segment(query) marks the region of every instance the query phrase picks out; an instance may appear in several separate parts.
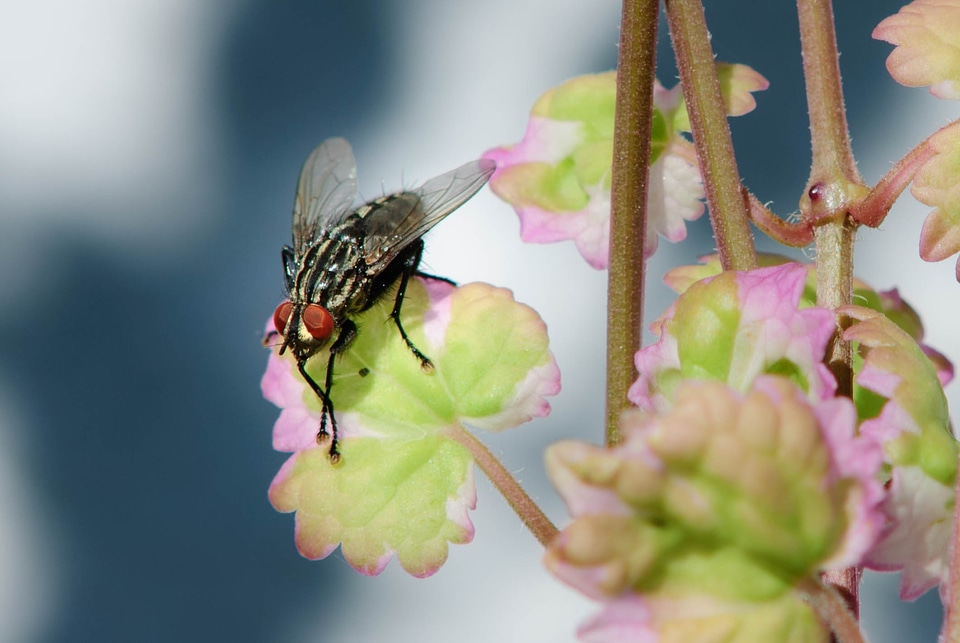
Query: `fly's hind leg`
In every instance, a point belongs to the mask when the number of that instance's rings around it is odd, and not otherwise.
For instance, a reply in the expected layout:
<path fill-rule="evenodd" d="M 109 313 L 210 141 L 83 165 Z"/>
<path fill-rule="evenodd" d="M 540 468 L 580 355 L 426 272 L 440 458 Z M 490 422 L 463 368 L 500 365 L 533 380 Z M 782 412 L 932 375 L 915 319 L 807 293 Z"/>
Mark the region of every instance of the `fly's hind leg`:
<path fill-rule="evenodd" d="M 419 277 L 427 279 L 434 281 L 438 281 L 443 282 L 455 287 L 458 285 L 456 282 L 448 278 L 423 272 L 418 269 L 414 274 Z"/>
<path fill-rule="evenodd" d="M 409 349 L 420 362 L 423 372 L 431 372 L 434 367 L 432 361 L 421 352 L 410 340 L 400 321 L 400 314 L 407 285 L 411 276 L 419 274 L 418 267 L 421 259 L 423 248 L 423 242 L 419 240 L 405 250 L 405 254 L 401 256 L 400 280 L 393 308 L 390 315 L 398 329 L 403 340 Z M 435 278 L 429 275 L 422 275 L 431 278 Z"/>

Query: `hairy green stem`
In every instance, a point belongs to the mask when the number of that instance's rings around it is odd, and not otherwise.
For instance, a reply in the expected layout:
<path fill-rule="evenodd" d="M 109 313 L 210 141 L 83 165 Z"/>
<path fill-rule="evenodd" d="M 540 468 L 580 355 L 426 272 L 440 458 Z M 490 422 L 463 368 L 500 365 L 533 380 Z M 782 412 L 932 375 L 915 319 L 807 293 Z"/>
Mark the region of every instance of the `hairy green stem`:
<path fill-rule="evenodd" d="M 833 310 L 851 303 L 853 286 L 853 261 L 855 226 L 845 220 L 815 227 L 814 234 L 816 243 L 817 289 L 817 306 Z M 837 392 L 839 396 L 852 397 L 853 388 L 852 357 L 850 343 L 840 337 L 843 328 L 839 326 L 827 349 L 826 364 L 837 380 Z"/>
<path fill-rule="evenodd" d="M 748 200 L 741 184 L 709 36 L 700 0 L 665 0 L 666 12 L 687 109 L 704 183 L 713 231 L 722 266 L 726 270 L 748 270 L 758 266 L 748 218 Z"/>
<path fill-rule="evenodd" d="M 812 153 L 811 185 L 818 182 L 845 180 L 850 183 L 863 185 L 863 181 L 857 170 L 851 147 L 845 112 L 831 0 L 797 0 L 803 63 L 811 133 Z"/>
<path fill-rule="evenodd" d="M 500 492 L 524 524 L 545 548 L 559 531 L 498 459 L 491 453 L 487 447 L 465 428 L 459 426 L 449 430 L 448 435 L 468 450 L 481 470 Z"/>
<path fill-rule="evenodd" d="M 644 295 L 644 255 L 652 121 L 652 107 L 659 0 L 623 0 L 618 68 L 612 176 L 608 295 L 606 365 L 607 369 L 605 443 L 609 445 L 619 442 L 619 415 L 629 404 L 626 396 L 629 387 L 636 378 L 634 355 L 641 345 Z"/>
<path fill-rule="evenodd" d="M 848 213 L 866 195 L 867 190 L 857 170 L 851 147 L 845 112 L 831 0 L 797 0 L 805 82 L 811 133 L 812 163 L 810 176 L 800 204 L 805 220 L 815 225 L 815 238 L 817 249 L 817 304 L 832 310 L 852 302 L 853 246 L 856 224 Z M 852 359 L 850 345 L 839 336 L 843 329 L 839 326 L 827 351 L 826 362 L 838 381 L 838 395 L 850 397 L 852 393 Z M 859 571 L 851 568 L 829 578 L 844 594 L 855 618 L 859 610 Z"/>

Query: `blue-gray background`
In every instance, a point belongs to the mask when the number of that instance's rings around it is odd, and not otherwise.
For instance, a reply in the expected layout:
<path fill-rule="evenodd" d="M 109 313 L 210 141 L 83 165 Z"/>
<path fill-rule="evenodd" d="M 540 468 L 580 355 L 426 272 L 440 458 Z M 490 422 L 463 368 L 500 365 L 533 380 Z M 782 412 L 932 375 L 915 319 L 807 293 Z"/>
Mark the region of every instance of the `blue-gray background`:
<path fill-rule="evenodd" d="M 570 76 L 615 66 L 619 9 L 614 1 L 495 0 L 468 3 L 445 0 L 323 2 L 47 0 L 0 4 L 0 591 L 0 641 L 566 641 L 594 606 L 541 571 L 538 546 L 485 481 L 480 480 L 475 544 L 453 548 L 448 564 L 430 581 L 409 579 L 392 564 L 378 580 L 359 577 L 336 553 L 324 562 L 306 562 L 293 547 L 293 517 L 276 513 L 266 500 L 267 485 L 286 456 L 270 450 L 270 429 L 278 411 L 260 397 L 258 382 L 266 360 L 259 333 L 281 296 L 279 247 L 287 241 L 294 184 L 302 159 L 319 140 L 339 134 L 354 142 L 364 196 L 418 182 L 522 136 L 527 110 L 540 93 Z M 559 523 L 565 514 L 542 473 L 543 446 L 566 436 L 598 441 L 601 430 L 605 274 L 586 267 L 571 245 L 523 246 L 513 212 L 486 191 L 429 235 L 428 269 L 462 282 L 481 280 L 509 287 L 545 317 L 565 382 L 551 418 L 488 440 Z M 772 80 L 755 113 L 733 122 L 740 167 L 748 186 L 783 215 L 795 209 L 810 164 L 795 9 L 788 3 L 713 3 L 706 8 L 719 59 L 750 64 Z M 867 181 L 875 181 L 906 149 L 955 115 L 955 106 L 894 85 L 882 64 L 891 47 L 870 39 L 871 29 L 899 3 L 839 1 L 836 10 L 854 148 Z M 922 208 L 906 197 L 883 232 L 864 231 L 857 255 L 860 273 L 882 289 L 898 284 L 925 316 L 931 342 L 956 360 L 960 355 L 955 325 L 960 294 L 949 264 L 925 265 L 915 257 Z M 864 614 L 873 641 L 935 640 L 940 606 L 935 592 L 896 611 L 896 576 L 869 578 Z M 677 250 L 664 243 L 651 267 L 649 315 L 657 315 L 670 300 L 656 278 L 666 268 L 712 250 L 706 219 L 691 226 L 691 239 Z M 674 76 L 663 37 L 659 77 L 669 87 Z"/>

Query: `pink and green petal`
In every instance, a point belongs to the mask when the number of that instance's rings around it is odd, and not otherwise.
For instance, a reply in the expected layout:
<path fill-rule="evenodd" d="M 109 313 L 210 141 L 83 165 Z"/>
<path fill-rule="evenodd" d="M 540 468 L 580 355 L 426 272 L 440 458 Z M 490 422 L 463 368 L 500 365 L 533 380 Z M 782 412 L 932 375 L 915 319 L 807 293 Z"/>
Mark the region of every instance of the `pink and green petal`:
<path fill-rule="evenodd" d="M 917 0 L 901 8 L 898 13 L 883 20 L 873 31 L 873 38 L 897 45 L 887 60 L 887 68 L 892 77 L 901 84 L 912 87 L 930 86 L 930 93 L 940 98 L 960 99 L 960 31 L 956 27 L 960 22 L 960 2 L 956 0 Z"/>
<path fill-rule="evenodd" d="M 867 284 L 854 277 L 854 300 L 860 305 L 882 313 L 919 343 L 924 339 L 924 331 L 921 319 L 915 310 L 902 298 L 896 289 L 885 291 L 876 291 Z M 718 255 L 714 254 L 702 257 L 699 264 L 682 266 L 669 270 L 664 278 L 664 282 L 677 293 L 681 294 L 697 281 L 718 275 L 722 270 Z M 954 367 L 946 357 L 934 349 L 921 343 L 920 347 L 934 365 L 941 383 L 944 386 L 953 379 Z M 808 273 L 803 293 L 800 299 L 799 308 L 814 306 L 816 301 L 816 272 L 814 264 L 805 264 Z M 789 258 L 776 254 L 758 253 L 758 261 L 761 267 L 780 265 L 792 262 Z"/>
<path fill-rule="evenodd" d="M 926 261 L 940 261 L 960 252 L 960 182 L 956 181 L 960 173 L 960 124 L 954 124 L 943 129 L 931 136 L 927 143 L 934 151 L 934 155 L 918 171 L 911 188 L 911 194 L 923 204 L 936 208 L 924 221 L 920 241 L 920 256 Z M 960 281 L 960 261 L 957 265 L 957 277 Z"/>
<path fill-rule="evenodd" d="M 661 338 L 637 353 L 636 363 L 640 376 L 628 393 L 628 399 L 644 410 L 664 410 L 668 406 L 673 390 L 680 381 L 693 379 L 725 382 L 736 390 L 747 392 L 756 377 L 764 373 L 781 373 L 792 377 L 816 400 L 832 396 L 835 385 L 833 378 L 821 361 L 828 341 L 836 324 L 830 311 L 815 307 L 799 308 L 807 277 L 805 267 L 790 263 L 743 272 L 727 272 L 693 283 L 677 300 L 667 315 L 652 327 Z"/>
<path fill-rule="evenodd" d="M 525 241 L 540 243 L 573 240 L 582 256 L 596 269 L 607 267 L 609 248 L 610 187 L 613 152 L 613 129 L 617 79 L 613 72 L 575 78 L 545 93 L 534 105 L 523 141 L 515 145 L 492 149 L 483 156 L 496 161 L 498 169 L 489 183 L 496 194 L 515 207 L 521 221 L 521 236 Z M 657 83 L 654 89 L 654 109 L 651 148 L 650 191 L 648 195 L 648 232 L 645 253 L 649 257 L 657 248 L 657 232 L 675 243 L 686 238 L 686 222 L 698 218 L 704 212 L 702 179 L 692 146 L 674 127 L 673 120 L 684 109 L 679 87 L 667 91 Z M 728 66 L 721 69 L 734 113 L 744 113 L 753 104 L 749 94 L 765 82 L 758 74 L 740 66 Z"/>
<path fill-rule="evenodd" d="M 678 266 L 667 271 L 663 278 L 663 282 L 677 294 L 682 294 L 694 284 L 704 279 L 716 276 L 722 272 L 722 268 L 718 253 L 704 256 L 699 258 L 700 263 Z M 758 262 L 763 255 L 758 253 Z"/>
<path fill-rule="evenodd" d="M 919 342 L 923 339 L 924 330 L 921 319 L 915 309 L 902 298 L 898 290 L 894 288 L 890 290 L 877 292 L 878 306 L 868 304 L 861 304 L 858 300 L 858 304 L 881 312 L 911 337 Z"/>
<path fill-rule="evenodd" d="M 736 117 L 748 114 L 756 108 L 756 101 L 753 95 L 754 92 L 766 90 L 769 86 L 769 81 L 761 74 L 747 65 L 724 63 L 717 63 L 717 71 L 723 98 L 726 105 L 728 116 Z"/>
<path fill-rule="evenodd" d="M 700 257 L 697 264 L 679 266 L 668 271 L 663 278 L 664 283 L 678 294 L 682 294 L 692 285 L 698 281 L 715 276 L 723 272 L 719 255 L 714 253 Z M 781 255 L 766 253 L 757 253 L 759 267 L 767 267 L 794 262 L 789 258 Z"/>
<path fill-rule="evenodd" d="M 934 366 L 940 385 L 945 387 L 954 377 L 954 368 L 952 362 L 943 354 L 929 346 L 922 343 L 925 331 L 919 315 L 914 308 L 901 297 L 897 289 L 877 292 L 878 304 L 874 305 L 871 299 L 867 298 L 867 294 L 858 290 L 855 294 L 855 301 L 865 301 L 864 306 L 881 312 L 918 343 L 920 348 Z"/>
<path fill-rule="evenodd" d="M 477 282 L 457 288 L 442 282 L 432 282 L 427 289 L 419 279 L 409 284 L 404 304 L 404 327 L 413 342 L 431 358 L 435 369 L 425 374 L 391 323 L 386 323 L 393 301 L 389 296 L 360 319 L 363 331 L 338 362 L 331 396 L 337 410 L 382 437 L 412 438 L 442 431 L 465 422 L 480 428 L 504 430 L 549 413 L 550 407 L 545 397 L 559 392 L 561 376 L 549 348 L 545 325 L 534 310 L 515 301 L 509 291 Z M 314 360 L 314 377 L 322 377 L 325 361 Z"/>
<path fill-rule="evenodd" d="M 650 176 L 647 213 L 648 223 L 647 247 L 644 252 L 647 257 L 652 256 L 657 246 L 657 233 L 673 243 L 679 243 L 687 237 L 686 222 L 698 219 L 705 210 L 704 200 L 705 196 L 701 175 L 691 145 L 685 140 L 679 139 L 668 144 L 660 157 L 650 168 Z"/>
<path fill-rule="evenodd" d="M 547 243 L 573 239 L 582 256 L 595 268 L 606 268 L 609 252 L 610 172 L 612 159 L 613 119 L 616 89 L 615 72 L 573 78 L 541 96 L 534 105 L 524 138 L 519 144 L 489 150 L 483 157 L 496 161 L 498 168 L 490 183 L 492 190 L 516 209 L 521 221 L 521 238 L 526 242 Z"/>
<path fill-rule="evenodd" d="M 652 620 L 651 610 L 643 597 L 631 594 L 621 597 L 606 604 L 602 611 L 578 628 L 578 639 L 584 643 L 659 643 L 663 640 Z"/>
<path fill-rule="evenodd" d="M 456 422 L 491 431 L 501 431 L 550 414 L 550 405 L 545 398 L 559 393 L 561 384 L 560 371 L 549 349 L 546 325 L 534 309 L 514 301 L 511 291 L 480 283 L 473 283 L 454 289 L 442 301 L 449 308 L 450 321 L 444 330 L 442 344 L 431 344 L 436 371 L 456 413 Z"/>
<path fill-rule="evenodd" d="M 953 528 L 952 521 L 954 502 L 954 491 L 927 476 L 919 466 L 894 467 L 886 499 L 882 507 L 888 518 L 889 524 L 880 541 L 869 552 L 865 561 L 867 567 L 880 571 L 901 571 L 899 594 L 902 600 L 913 601 L 932 588 L 940 584 L 941 595 L 946 605 L 945 592 Z"/>
<path fill-rule="evenodd" d="M 347 438 L 342 441 L 343 462 L 337 467 L 330 466 L 323 447 L 298 452 L 283 466 L 271 485 L 270 499 L 276 509 L 283 512 L 296 511 L 296 543 L 301 554 L 310 559 L 324 559 L 340 545 L 345 559 L 356 570 L 367 575 L 379 575 L 394 554 L 406 572 L 418 577 L 426 577 L 437 571 L 447 558 L 448 543 L 462 544 L 472 541 L 474 530 L 466 510 L 475 508 L 476 498 L 472 474 L 472 459 L 463 447 L 450 440 L 434 437 L 420 440 L 400 441 L 369 438 Z"/>
<path fill-rule="evenodd" d="M 266 399 L 281 408 L 281 412 L 273 427 L 273 449 L 283 452 L 292 452 L 316 446 L 316 435 L 321 416 L 319 403 L 312 394 L 308 395 L 308 390 L 296 369 L 295 362 L 291 355 L 282 357 L 271 351 L 268 361 L 267 369 L 261 381 L 262 393 Z"/>
<path fill-rule="evenodd" d="M 575 212 L 583 208 L 589 199 L 583 186 L 599 184 L 604 178 L 609 182 L 608 170 L 611 161 L 605 155 L 597 157 L 596 153 L 581 159 L 576 152 L 585 144 L 583 123 L 558 121 L 541 117 L 531 116 L 524 139 L 516 145 L 492 149 L 483 156 L 495 161 L 498 169 L 489 184 L 496 194 L 518 208 L 535 208 L 550 212 Z M 577 160 L 588 161 L 586 168 L 577 166 Z M 557 239 L 529 239 L 533 241 L 549 241 Z"/>
<path fill-rule="evenodd" d="M 878 396 L 882 404 L 881 411 L 861 424 L 861 433 L 874 437 L 883 444 L 890 480 L 889 490 L 883 505 L 888 521 L 884 536 L 865 560 L 868 567 L 885 570 L 902 569 L 901 596 L 910 601 L 943 580 L 947 571 L 949 547 L 953 528 L 954 486 L 957 474 L 958 446 L 951 431 L 946 399 L 936 369 L 913 338 L 881 314 L 867 309 L 850 306 L 841 311 L 856 321 L 845 333 L 845 338 L 860 343 L 863 365 L 856 379 L 858 385 Z"/>
<path fill-rule="evenodd" d="M 549 243 L 572 239 L 586 260 L 595 268 L 606 267 L 609 239 L 609 172 L 612 156 L 612 138 L 607 142 L 586 143 L 586 126 L 579 122 L 557 121 L 532 115 L 524 140 L 515 146 L 499 148 L 487 152 L 483 157 L 496 161 L 498 169 L 490 181 L 491 189 L 501 198 L 514 206 L 520 218 L 522 240 L 532 243 Z"/>
<path fill-rule="evenodd" d="M 763 75 L 746 65 L 717 62 L 716 66 L 722 97 L 726 106 L 727 115 L 732 117 L 741 116 L 751 112 L 757 107 L 753 92 L 766 90 L 769 86 L 769 82 Z M 673 121 L 675 129 L 690 132 L 689 118 L 684 104 L 680 105 L 675 114 Z"/>
<path fill-rule="evenodd" d="M 803 266 L 796 264 L 785 264 L 741 273 L 737 279 L 741 309 L 740 334 L 737 339 L 729 381 L 737 390 L 745 391 L 760 372 L 786 372 L 797 377 L 814 399 L 826 399 L 833 395 L 836 383 L 821 361 L 835 326 L 835 318 L 831 311 L 819 307 L 800 308 L 800 302 L 807 280 L 807 273 Z"/>
<path fill-rule="evenodd" d="M 678 389 L 673 409 L 655 417 L 638 411 L 625 413 L 620 424 L 624 442 L 609 449 L 567 442 L 552 446 L 547 453 L 547 470 L 575 519 L 548 547 L 545 563 L 558 577 L 589 596 L 615 604 L 626 597 L 647 606 L 633 623 L 618 606 L 585 629 L 596 633 L 639 632 L 711 632 L 723 623 L 754 632 L 793 632 L 800 599 L 796 586 L 824 568 L 856 564 L 879 535 L 883 518 L 877 507 L 883 492 L 876 475 L 881 462 L 881 449 L 872 439 L 855 436 L 856 417 L 850 400 L 838 398 L 815 404 L 790 379 L 765 375 L 744 395 L 718 383 L 686 383 Z M 696 616 L 708 613 L 717 617 L 701 620 Z"/>
<path fill-rule="evenodd" d="M 917 465 L 923 467 L 926 474 L 952 488 L 957 472 L 957 443 L 951 432 L 947 401 L 934 366 L 911 337 L 879 312 L 855 306 L 842 307 L 841 312 L 856 321 L 844 334 L 845 339 L 859 343 L 864 361 L 856 380 L 858 384 L 887 400 L 880 416 L 864 420 L 860 430 L 877 434 L 884 441 L 887 455 L 893 465 Z"/>

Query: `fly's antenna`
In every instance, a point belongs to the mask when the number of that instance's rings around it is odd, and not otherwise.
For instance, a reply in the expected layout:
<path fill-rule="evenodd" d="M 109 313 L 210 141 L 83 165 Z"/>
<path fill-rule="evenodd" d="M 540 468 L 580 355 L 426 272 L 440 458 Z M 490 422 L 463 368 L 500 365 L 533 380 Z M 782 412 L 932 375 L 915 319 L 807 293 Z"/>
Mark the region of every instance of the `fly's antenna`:
<path fill-rule="evenodd" d="M 290 342 L 288 338 L 283 337 L 280 333 L 275 330 L 266 333 L 262 340 L 262 344 L 265 348 L 278 349 L 278 354 L 282 356 L 290 345 Z"/>
<path fill-rule="evenodd" d="M 286 342 L 277 341 L 280 337 L 280 333 L 275 330 L 267 332 L 264 336 L 262 340 L 262 346 L 269 348 L 275 348 L 281 345 Z"/>

